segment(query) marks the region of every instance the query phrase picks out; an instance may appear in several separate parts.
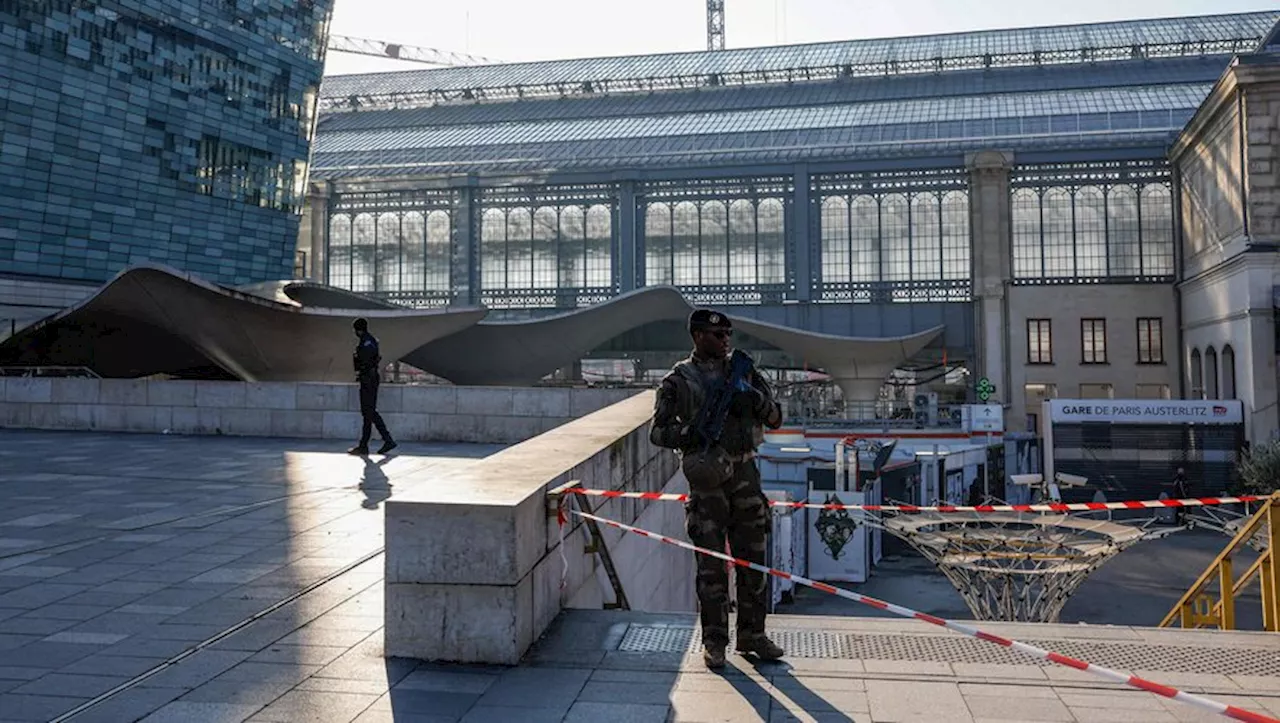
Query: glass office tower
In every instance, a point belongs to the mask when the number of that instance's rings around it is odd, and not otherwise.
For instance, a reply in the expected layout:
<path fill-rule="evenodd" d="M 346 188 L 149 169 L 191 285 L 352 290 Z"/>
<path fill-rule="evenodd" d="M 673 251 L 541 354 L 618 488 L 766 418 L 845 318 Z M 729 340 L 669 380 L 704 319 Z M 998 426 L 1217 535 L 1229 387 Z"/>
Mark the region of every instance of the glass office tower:
<path fill-rule="evenodd" d="M 0 0 L 0 277 L 41 282 L 99 284 L 129 265 L 147 261 L 167 264 L 220 283 L 236 284 L 291 276 L 332 0 Z"/>

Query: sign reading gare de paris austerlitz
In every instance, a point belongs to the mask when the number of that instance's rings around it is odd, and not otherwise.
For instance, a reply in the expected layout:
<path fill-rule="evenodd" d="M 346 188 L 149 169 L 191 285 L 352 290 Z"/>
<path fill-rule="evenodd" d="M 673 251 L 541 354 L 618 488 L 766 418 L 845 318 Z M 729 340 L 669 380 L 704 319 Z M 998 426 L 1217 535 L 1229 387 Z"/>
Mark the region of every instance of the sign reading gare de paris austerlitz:
<path fill-rule="evenodd" d="M 1093 422 L 1127 424 L 1243 424 L 1243 403 L 1238 400 L 1152 400 L 1148 399 L 1126 400 L 1090 399 L 1080 400 L 1058 399 L 1045 401 L 1046 415 L 1052 423 L 1068 424 Z"/>

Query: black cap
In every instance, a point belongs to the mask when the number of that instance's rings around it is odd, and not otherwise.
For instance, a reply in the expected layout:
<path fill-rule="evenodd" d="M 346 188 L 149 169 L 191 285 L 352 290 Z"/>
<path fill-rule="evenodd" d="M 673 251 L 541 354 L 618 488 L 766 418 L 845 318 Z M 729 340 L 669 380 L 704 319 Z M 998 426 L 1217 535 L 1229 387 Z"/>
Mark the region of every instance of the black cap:
<path fill-rule="evenodd" d="M 732 329 L 732 324 L 728 317 L 722 313 L 711 309 L 696 309 L 690 315 L 688 321 L 688 330 L 691 332 L 708 328 L 725 328 Z"/>
<path fill-rule="evenodd" d="M 367 331 L 368 327 L 368 321 L 364 318 L 357 318 L 353 323 L 353 329 L 357 331 Z"/>

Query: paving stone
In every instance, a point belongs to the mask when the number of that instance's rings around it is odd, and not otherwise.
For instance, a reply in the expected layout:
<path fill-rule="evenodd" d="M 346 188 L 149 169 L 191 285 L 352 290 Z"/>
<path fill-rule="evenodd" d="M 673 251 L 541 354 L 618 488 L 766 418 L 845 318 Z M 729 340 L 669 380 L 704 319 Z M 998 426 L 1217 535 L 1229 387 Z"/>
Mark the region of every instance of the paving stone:
<path fill-rule="evenodd" d="M 185 693 L 185 689 L 139 688 L 135 687 L 123 694 L 104 701 L 75 716 L 72 720 L 76 723 L 117 723 L 138 721 Z"/>
<path fill-rule="evenodd" d="M 167 617 L 180 614 L 190 608 L 183 606 L 170 606 L 135 603 L 123 606 L 116 609 L 116 613 L 132 614 L 152 616 L 162 616 Z M 150 584 L 148 583 L 137 583 L 140 584 Z"/>
<path fill-rule="evenodd" d="M 64 630 L 77 624 L 76 621 L 41 618 L 32 618 L 24 616 L 16 618 L 0 621 L 0 634 L 11 634 L 45 636 Z"/>
<path fill-rule="evenodd" d="M 613 723 L 666 723 L 670 707 L 666 705 L 649 705 L 624 703 L 577 702 L 570 709 L 563 723 L 594 723 L 607 720 Z"/>
<path fill-rule="evenodd" d="M 768 720 L 773 699 L 767 696 L 748 699 L 736 694 L 693 691 L 674 691 L 670 697 L 671 714 L 673 723 L 681 721 L 703 723 L 735 723 L 739 721 Z"/>
<path fill-rule="evenodd" d="M 204 723 L 239 723 L 257 712 L 259 706 L 242 704 L 198 702 L 177 700 L 167 704 L 143 719 L 142 723 L 189 723 L 194 720 Z"/>
<path fill-rule="evenodd" d="M 56 577 L 72 571 L 74 568 L 67 567 L 49 566 L 29 564 L 27 565 L 7 569 L 0 573 L 0 577 L 15 577 L 48 578 Z"/>
<path fill-rule="evenodd" d="M 0 695 L 0 711 L 5 721 L 48 721 L 82 704 L 85 700 L 80 698 L 57 696 L 15 695 L 7 693 Z"/>
<path fill-rule="evenodd" d="M 137 657 L 110 655 L 102 653 L 97 653 L 83 658 L 60 669 L 56 672 L 83 675 L 120 676 L 132 677 L 147 671 L 164 662 L 165 658 L 153 657 Z"/>
<path fill-rule="evenodd" d="M 671 685 L 655 684 L 593 681 L 588 681 L 576 699 L 581 702 L 653 704 L 666 705 L 673 689 Z"/>
<path fill-rule="evenodd" d="M 322 720 L 327 722 L 340 723 L 351 721 L 377 700 L 379 696 L 362 694 L 325 692 L 319 691 L 293 691 L 286 694 L 253 716 L 256 720 L 294 723 L 305 720 Z"/>
<path fill-rule="evenodd" d="M 229 703 L 255 706 L 259 708 L 265 707 L 294 688 L 294 684 L 286 681 L 261 681 L 223 680 L 220 676 L 183 694 L 180 699 L 184 701 L 214 703 Z"/>
<path fill-rule="evenodd" d="M 563 705 L 576 699 L 590 675 L 590 670 L 546 668 L 517 668 L 503 674 L 487 691 L 479 701 L 479 705 L 518 706 L 552 708 Z"/>
<path fill-rule="evenodd" d="M 11 666 L 5 665 L 0 667 L 0 680 L 13 680 L 24 681 L 36 679 L 52 671 L 52 669 L 45 669 L 37 667 L 23 666 Z"/>
<path fill-rule="evenodd" d="M 565 716 L 565 709 L 559 708 L 522 708 L 477 705 L 469 710 L 461 719 L 459 723 L 510 723 L 515 720 L 524 723 L 561 723 Z"/>
<path fill-rule="evenodd" d="M 428 670 L 413 670 L 393 687 L 397 690 L 417 690 L 441 692 L 462 693 L 478 695 L 485 693 L 498 679 L 496 675 Z"/>
<path fill-rule="evenodd" d="M 139 684 L 146 687 L 171 688 L 195 688 L 219 676 L 248 657 L 248 653 L 236 651 L 225 651 L 203 650 L 158 673 Z"/>
<path fill-rule="evenodd" d="M 296 663 L 310 665 L 326 665 L 332 662 L 342 655 L 347 652 L 347 648 L 336 646 L 311 646 L 273 645 L 253 655 L 249 660 L 253 662 Z"/>
<path fill-rule="evenodd" d="M 1001 719 L 1024 721 L 1073 721 L 1074 717 L 1068 708 L 1061 701 L 1045 698 L 1034 698 L 979 696 L 965 696 L 964 701 L 974 718 Z"/>
<path fill-rule="evenodd" d="M 110 612 L 111 608 L 105 606 L 89 605 L 79 605 L 64 603 L 57 603 L 37 608 L 26 613 L 23 617 L 34 618 L 44 618 L 60 620 L 77 621 L 89 620 Z"/>
<path fill-rule="evenodd" d="M 872 717 L 877 720 L 888 720 L 904 723 L 930 723 L 941 720 L 954 721 L 958 723 L 972 721 L 972 717 L 966 711 L 964 698 L 955 684 L 949 683 L 892 681 L 886 680 L 867 680 L 866 685 Z"/>
<path fill-rule="evenodd" d="M 84 644 L 53 642 L 42 640 L 36 640 L 21 647 L 20 653 L 11 653 L 16 659 L 18 655 L 24 664 L 39 668 L 58 669 L 102 650 L 100 646 Z"/>
<path fill-rule="evenodd" d="M 89 675 L 54 672 L 16 688 L 12 692 L 18 694 L 52 696 L 68 696 L 92 698 L 112 689 L 129 678 L 119 675 Z"/>
<path fill-rule="evenodd" d="M 397 715 L 410 719 L 419 715 L 447 716 L 456 720 L 474 706 L 480 696 L 474 694 L 436 691 L 393 688 L 382 697 L 389 702 L 390 707 Z"/>
<path fill-rule="evenodd" d="M 320 666 L 296 665 L 280 663 L 256 663 L 247 660 L 236 665 L 217 677 L 215 681 L 274 682 L 287 682 L 291 686 L 296 685 L 314 674 L 320 670 Z"/>
<path fill-rule="evenodd" d="M 95 645 L 111 645 L 127 638 L 128 634 L 89 632 L 64 631 L 49 636 L 43 639 L 44 642 Z"/>
<path fill-rule="evenodd" d="M 327 678 L 311 677 L 296 686 L 297 690 L 308 690 L 332 692 L 382 695 L 388 692 L 390 687 L 386 681 L 366 680 L 349 680 L 338 678 Z"/>

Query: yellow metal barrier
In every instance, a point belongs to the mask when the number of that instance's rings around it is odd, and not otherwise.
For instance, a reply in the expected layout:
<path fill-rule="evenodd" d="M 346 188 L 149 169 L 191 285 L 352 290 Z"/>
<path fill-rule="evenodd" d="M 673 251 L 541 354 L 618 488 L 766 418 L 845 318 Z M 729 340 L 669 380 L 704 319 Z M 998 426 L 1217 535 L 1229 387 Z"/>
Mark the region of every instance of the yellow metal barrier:
<path fill-rule="evenodd" d="M 1243 526 L 1231 541 L 1175 605 L 1160 623 L 1160 627 L 1170 627 L 1176 622 L 1183 628 L 1216 627 L 1223 630 L 1235 630 L 1235 601 L 1256 576 L 1260 582 L 1264 630 L 1280 632 L 1280 595 L 1275 582 L 1280 579 L 1280 556 L 1273 555 L 1274 550 L 1280 549 L 1280 492 L 1273 494 Z M 1265 524 L 1267 548 L 1248 569 L 1237 578 L 1233 576 L 1233 557 Z M 1216 592 L 1209 589 L 1216 583 Z"/>

